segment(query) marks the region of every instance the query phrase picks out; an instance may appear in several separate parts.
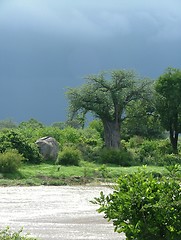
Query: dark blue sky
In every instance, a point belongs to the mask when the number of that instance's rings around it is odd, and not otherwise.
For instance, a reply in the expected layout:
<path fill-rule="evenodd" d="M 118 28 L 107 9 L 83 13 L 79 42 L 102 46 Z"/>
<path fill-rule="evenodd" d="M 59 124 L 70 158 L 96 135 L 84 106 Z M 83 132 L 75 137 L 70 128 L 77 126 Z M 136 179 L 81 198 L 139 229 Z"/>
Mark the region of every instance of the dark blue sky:
<path fill-rule="evenodd" d="M 154 0 L 150 1 L 140 0 L 77 0 L 0 0 L 0 115 L 0 120 L 9 119 L 19 122 L 34 118 L 46 124 L 66 120 L 67 108 L 67 100 L 65 94 L 67 87 L 79 86 L 84 83 L 83 76 L 91 74 L 96 74 L 103 70 L 116 69 L 134 69 L 143 77 L 149 77 L 155 79 L 161 75 L 168 66 L 181 68 L 181 0 Z"/>

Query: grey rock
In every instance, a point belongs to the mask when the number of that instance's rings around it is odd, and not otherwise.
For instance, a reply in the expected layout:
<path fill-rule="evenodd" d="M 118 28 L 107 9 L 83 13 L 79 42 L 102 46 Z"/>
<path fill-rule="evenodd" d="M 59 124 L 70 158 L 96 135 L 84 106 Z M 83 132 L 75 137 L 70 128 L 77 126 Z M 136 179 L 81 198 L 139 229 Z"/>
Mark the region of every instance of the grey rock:
<path fill-rule="evenodd" d="M 52 137 L 46 136 L 47 137 L 43 137 L 37 140 L 36 143 L 38 146 L 40 152 L 46 161 L 47 160 L 56 160 L 58 156 L 59 146 L 57 141 Z"/>

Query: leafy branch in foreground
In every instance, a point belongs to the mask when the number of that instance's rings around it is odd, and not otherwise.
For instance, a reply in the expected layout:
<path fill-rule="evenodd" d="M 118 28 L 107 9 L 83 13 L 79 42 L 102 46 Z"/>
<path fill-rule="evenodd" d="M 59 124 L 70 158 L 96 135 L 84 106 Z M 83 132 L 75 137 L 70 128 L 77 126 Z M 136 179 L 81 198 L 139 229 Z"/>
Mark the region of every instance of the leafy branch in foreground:
<path fill-rule="evenodd" d="M 23 230 L 22 227 L 19 231 L 15 232 L 12 232 L 9 227 L 4 228 L 6 229 L 0 230 L 0 240 L 38 240 L 37 238 L 29 237 L 28 234 L 27 234 L 23 236 L 22 235 Z"/>
<path fill-rule="evenodd" d="M 98 211 L 99 213 L 103 212 L 105 217 L 108 221 L 112 220 L 115 227 L 115 231 L 119 232 L 124 232 L 127 240 L 135 239 L 140 240 L 150 240 L 154 239 L 163 240 L 177 240 L 181 239 L 181 188 L 179 182 L 172 178 L 167 178 L 163 177 L 155 179 L 154 174 L 146 172 L 145 170 L 139 170 L 138 172 L 120 177 L 118 183 L 113 192 L 106 197 L 103 192 L 100 193 L 100 197 L 95 199 L 92 203 L 100 205 Z"/>

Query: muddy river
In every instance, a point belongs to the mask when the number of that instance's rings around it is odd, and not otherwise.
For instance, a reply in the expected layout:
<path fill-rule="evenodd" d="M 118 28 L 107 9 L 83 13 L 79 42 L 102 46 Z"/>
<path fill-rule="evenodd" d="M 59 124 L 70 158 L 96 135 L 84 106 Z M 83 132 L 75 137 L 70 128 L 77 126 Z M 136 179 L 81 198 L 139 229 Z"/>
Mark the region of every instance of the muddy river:
<path fill-rule="evenodd" d="M 104 191 L 107 195 L 112 189 L 105 187 L 81 186 L 61 186 L 59 187 L 41 186 L 39 187 L 0 187 L 0 228 L 8 226 L 15 230 L 19 230 L 22 226 L 24 229 L 24 233 L 30 232 L 32 236 L 36 236 L 41 240 L 113 240 L 121 240 L 125 239 L 123 235 L 114 232 L 112 224 L 107 222 L 103 217 L 103 215 L 97 213 L 96 210 L 99 207 L 89 202 L 95 197 L 99 196 L 100 191 Z"/>

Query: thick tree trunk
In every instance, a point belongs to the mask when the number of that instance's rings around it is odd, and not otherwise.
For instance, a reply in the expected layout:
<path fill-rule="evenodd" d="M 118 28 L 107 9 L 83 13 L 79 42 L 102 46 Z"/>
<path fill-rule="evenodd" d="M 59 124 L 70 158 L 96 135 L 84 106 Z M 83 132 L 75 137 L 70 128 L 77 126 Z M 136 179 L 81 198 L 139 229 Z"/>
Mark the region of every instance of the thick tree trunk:
<path fill-rule="evenodd" d="M 178 133 L 172 130 L 170 130 L 170 139 L 173 151 L 174 154 L 178 154 Z"/>
<path fill-rule="evenodd" d="M 119 122 L 115 121 L 109 122 L 111 121 L 104 120 L 103 123 L 104 128 L 104 132 L 105 144 L 107 148 L 112 148 L 116 149 L 120 148 L 120 138 L 121 140 L 120 133 L 120 126 Z"/>

